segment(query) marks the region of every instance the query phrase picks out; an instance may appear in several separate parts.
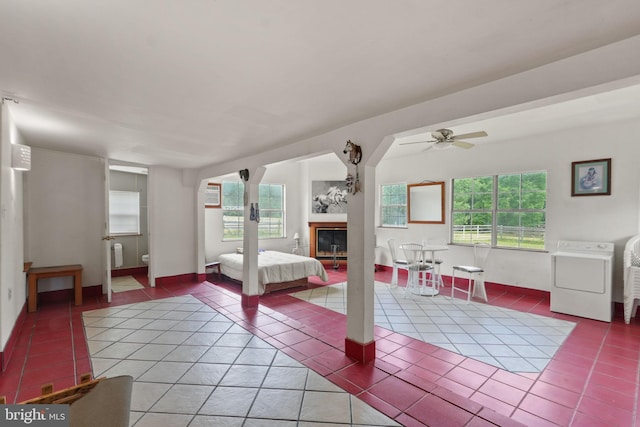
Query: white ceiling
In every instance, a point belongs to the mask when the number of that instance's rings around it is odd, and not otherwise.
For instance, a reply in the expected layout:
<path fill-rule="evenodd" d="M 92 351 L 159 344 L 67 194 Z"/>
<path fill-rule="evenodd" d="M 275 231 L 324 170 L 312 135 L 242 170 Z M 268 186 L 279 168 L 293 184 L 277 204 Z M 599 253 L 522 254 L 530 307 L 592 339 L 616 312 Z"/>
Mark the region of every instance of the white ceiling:
<path fill-rule="evenodd" d="M 190 168 L 219 163 L 314 136 L 344 125 L 471 87 L 640 34 L 640 3 L 636 0 L 546 0 L 526 1 L 500 0 L 253 0 L 184 1 L 164 0 L 66 0 L 62 2 L 35 0 L 0 0 L 0 95 L 20 101 L 12 109 L 18 127 L 29 145 L 138 163 Z M 490 138 L 511 138 L 547 113 L 539 112 L 541 116 L 470 124 L 453 129 L 458 133 L 477 130 L 477 126 L 487 131 Z M 581 120 L 574 108 L 557 108 L 551 116 L 565 118 L 554 125 L 568 126 L 569 120 Z M 629 106 L 629 102 L 617 98 L 600 105 Z M 634 111 L 639 111 L 637 87 L 632 93 Z M 599 102 L 585 101 L 592 111 Z M 571 107 L 585 108 L 577 100 Z"/>

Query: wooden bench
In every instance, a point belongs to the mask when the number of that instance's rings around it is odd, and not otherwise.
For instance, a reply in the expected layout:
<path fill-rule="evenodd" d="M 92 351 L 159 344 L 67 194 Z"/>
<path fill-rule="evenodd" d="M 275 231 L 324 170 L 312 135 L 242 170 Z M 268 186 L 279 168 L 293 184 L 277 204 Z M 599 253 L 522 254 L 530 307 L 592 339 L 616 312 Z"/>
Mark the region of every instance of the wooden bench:
<path fill-rule="evenodd" d="M 205 270 L 207 274 L 209 273 L 213 273 L 214 268 L 215 269 L 219 282 L 221 279 L 221 269 L 220 262 L 216 261 L 214 261 L 205 264 Z"/>
<path fill-rule="evenodd" d="M 37 309 L 37 296 L 38 298 L 37 283 L 38 279 L 45 278 L 50 278 L 70 276 L 74 276 L 74 283 L 75 305 L 82 305 L 82 265 L 64 265 L 61 266 L 29 268 L 27 272 L 28 278 L 28 312 L 35 312 Z"/>

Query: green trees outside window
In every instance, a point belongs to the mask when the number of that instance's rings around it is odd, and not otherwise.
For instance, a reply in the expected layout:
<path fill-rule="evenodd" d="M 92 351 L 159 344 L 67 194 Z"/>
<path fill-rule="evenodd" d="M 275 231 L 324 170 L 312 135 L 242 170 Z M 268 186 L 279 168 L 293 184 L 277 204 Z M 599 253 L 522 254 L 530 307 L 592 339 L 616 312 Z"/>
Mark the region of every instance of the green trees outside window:
<path fill-rule="evenodd" d="M 278 184 L 259 184 L 258 206 L 260 211 L 260 221 L 258 225 L 258 234 L 259 239 L 284 237 L 285 224 L 284 206 L 285 196 L 284 185 Z M 240 182 L 225 182 L 222 185 L 223 236 L 223 241 L 239 240 L 243 239 L 244 223 L 244 184 Z"/>
<path fill-rule="evenodd" d="M 497 247 L 532 249 L 545 249 L 546 195 L 546 171 L 453 179 L 452 218 L 452 243 L 470 244 L 480 242 L 489 243 Z"/>

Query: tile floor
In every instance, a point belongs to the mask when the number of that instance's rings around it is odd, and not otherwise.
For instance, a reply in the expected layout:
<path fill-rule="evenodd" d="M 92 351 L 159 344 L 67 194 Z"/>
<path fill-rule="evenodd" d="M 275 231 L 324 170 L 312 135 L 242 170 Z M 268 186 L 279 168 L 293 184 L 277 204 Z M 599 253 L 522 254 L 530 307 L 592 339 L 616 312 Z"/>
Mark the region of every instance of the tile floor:
<path fill-rule="evenodd" d="M 189 295 L 84 312 L 83 319 L 95 376 L 130 375 L 134 376 L 131 424 L 137 427 L 222 425 L 227 426 L 351 425 L 358 426 L 398 426 L 394 421 L 266 342 L 250 333 L 194 297 Z"/>
<path fill-rule="evenodd" d="M 611 324 L 551 313 L 548 298 L 510 291 L 488 288 L 490 305 L 576 322 L 576 326 L 545 368 L 539 373 L 513 373 L 381 327 L 375 328 L 377 358 L 373 364 L 357 365 L 343 355 L 346 320 L 342 314 L 306 302 L 285 293 L 276 293 L 263 297 L 258 311 L 241 309 L 238 285 L 211 278 L 216 284 L 187 282 L 116 294 L 110 306 L 102 298 L 86 299 L 83 306 L 75 307 L 69 302 L 41 304 L 37 313 L 28 314 L 17 338 L 17 344 L 6 369 L 0 377 L 0 395 L 6 395 L 9 402 L 20 401 L 39 394 L 39 385 L 53 381 L 57 389 L 75 384 L 80 374 L 91 370 L 91 362 L 82 321 L 82 312 L 86 311 L 183 295 L 192 295 L 239 326 L 399 423 L 408 426 L 476 426 L 499 425 L 558 426 L 639 426 L 640 318 L 625 326 L 619 313 Z M 331 283 L 346 282 L 346 271 L 330 270 Z M 376 280 L 390 284 L 391 271 L 376 272 Z"/>
<path fill-rule="evenodd" d="M 494 366 L 513 372 L 540 372 L 545 368 L 575 326 L 574 322 L 519 311 L 478 302 L 451 298 L 442 294 L 435 297 L 405 294 L 403 287 L 393 287 L 386 283 L 375 282 L 375 324 L 379 326 L 417 339 Z M 338 284 L 292 293 L 294 297 L 346 315 L 347 281 Z"/>

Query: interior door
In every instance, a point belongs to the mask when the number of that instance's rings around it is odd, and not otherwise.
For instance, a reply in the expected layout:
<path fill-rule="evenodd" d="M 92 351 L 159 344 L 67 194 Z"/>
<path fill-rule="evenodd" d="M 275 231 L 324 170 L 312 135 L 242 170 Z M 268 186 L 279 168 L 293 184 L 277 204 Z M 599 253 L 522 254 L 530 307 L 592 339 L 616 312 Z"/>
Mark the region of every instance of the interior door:
<path fill-rule="evenodd" d="M 110 217 L 109 212 L 110 177 L 109 161 L 105 158 L 104 167 L 104 230 L 102 239 L 103 247 L 103 294 L 106 294 L 108 303 L 110 303 L 112 299 L 111 268 L 111 243 L 114 238 L 110 235 L 109 220 Z"/>

